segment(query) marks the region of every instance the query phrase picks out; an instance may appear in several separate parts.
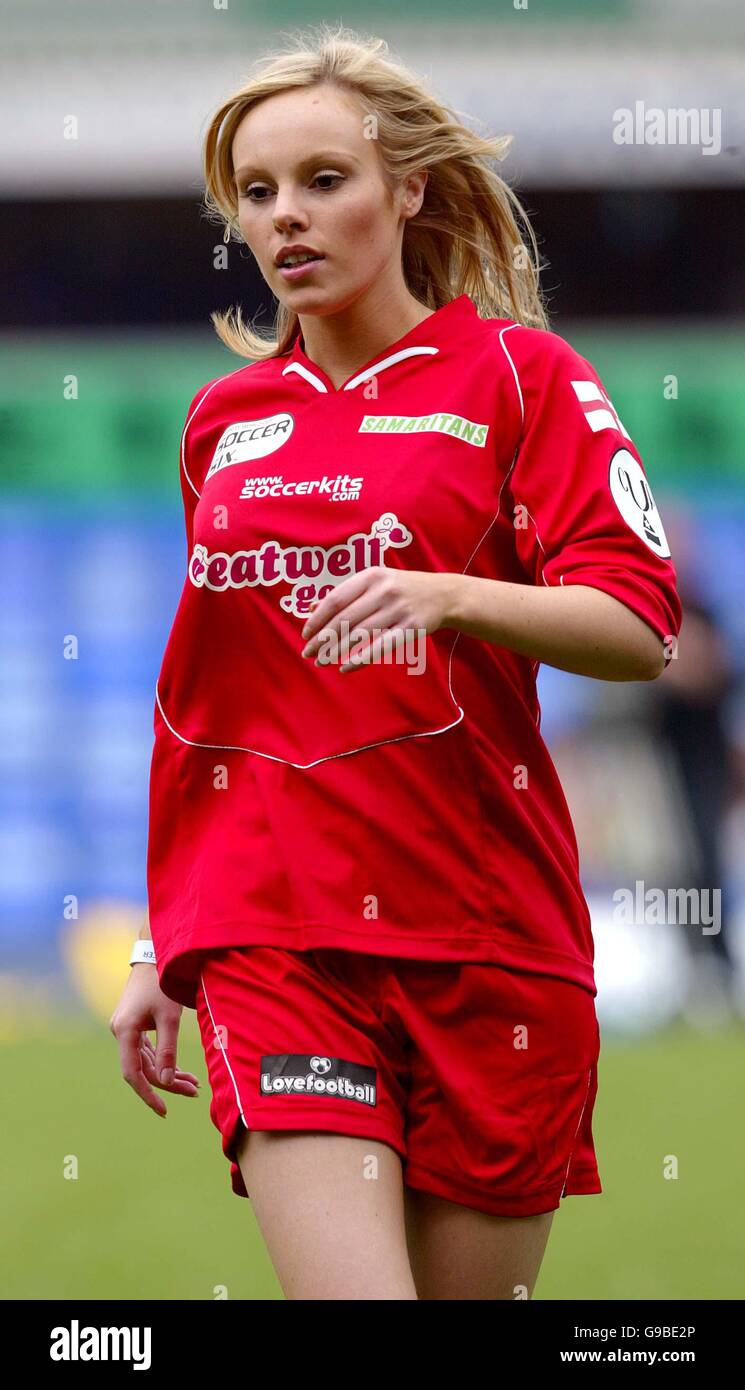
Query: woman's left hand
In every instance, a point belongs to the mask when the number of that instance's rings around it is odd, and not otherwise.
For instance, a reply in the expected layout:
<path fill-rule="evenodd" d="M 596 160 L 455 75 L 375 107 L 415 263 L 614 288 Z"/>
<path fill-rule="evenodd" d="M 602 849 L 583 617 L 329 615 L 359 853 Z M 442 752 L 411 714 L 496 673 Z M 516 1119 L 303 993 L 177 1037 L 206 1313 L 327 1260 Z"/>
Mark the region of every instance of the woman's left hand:
<path fill-rule="evenodd" d="M 355 650 L 350 645 L 349 658 L 339 668 L 342 673 L 375 662 L 389 633 L 401 632 L 403 640 L 408 634 L 425 636 L 451 624 L 454 586 L 460 576 L 448 573 L 405 570 L 380 565 L 366 568 L 345 579 L 320 600 L 306 621 L 301 636 L 308 641 L 301 654 L 311 659 L 320 648 L 327 646 L 334 652 L 344 637 L 350 644 L 359 643 Z M 326 656 L 316 660 L 316 665 L 329 664 L 335 658 Z M 376 628 L 382 631 L 371 641 L 371 634 Z M 342 623 L 348 624 L 346 631 L 342 631 Z"/>

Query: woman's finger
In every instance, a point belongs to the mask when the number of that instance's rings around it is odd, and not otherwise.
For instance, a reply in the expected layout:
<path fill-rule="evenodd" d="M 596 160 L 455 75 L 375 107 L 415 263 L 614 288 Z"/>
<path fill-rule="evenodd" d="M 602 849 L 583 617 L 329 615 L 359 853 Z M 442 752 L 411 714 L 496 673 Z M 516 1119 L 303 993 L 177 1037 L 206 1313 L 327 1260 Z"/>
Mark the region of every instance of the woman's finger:
<path fill-rule="evenodd" d="M 190 1081 L 197 1086 L 201 1084 L 199 1078 L 193 1074 L 183 1069 L 177 1067 L 175 1070 L 175 1077 L 184 1080 Z M 148 1056 L 154 1061 L 156 1054 L 155 1049 L 147 1034 L 142 1033 L 142 1046 Z"/>
<path fill-rule="evenodd" d="M 188 1079 L 187 1075 L 176 1070 L 173 1082 L 166 1085 L 160 1079 L 156 1069 L 154 1058 L 143 1050 L 140 1054 L 142 1061 L 142 1068 L 145 1078 L 155 1087 L 172 1093 L 192 1096 L 199 1094 L 198 1081 Z"/>
<path fill-rule="evenodd" d="M 139 1046 L 140 1032 L 135 1026 L 124 1026 L 116 1035 L 119 1046 L 121 1071 L 123 1077 L 147 1105 L 163 1118 L 168 1113 L 162 1100 L 153 1090 L 144 1072 L 144 1061 L 143 1054 Z"/>
<path fill-rule="evenodd" d="M 190 1087 L 194 1087 L 198 1091 L 201 1084 L 200 1079 L 193 1074 L 179 1068 L 175 1068 L 173 1084 L 169 1085 L 162 1083 L 155 1067 L 155 1053 L 147 1052 L 143 1049 L 141 1053 L 143 1068 L 149 1080 L 161 1089 L 168 1090 L 175 1090 L 181 1092 L 180 1083 L 185 1083 Z"/>

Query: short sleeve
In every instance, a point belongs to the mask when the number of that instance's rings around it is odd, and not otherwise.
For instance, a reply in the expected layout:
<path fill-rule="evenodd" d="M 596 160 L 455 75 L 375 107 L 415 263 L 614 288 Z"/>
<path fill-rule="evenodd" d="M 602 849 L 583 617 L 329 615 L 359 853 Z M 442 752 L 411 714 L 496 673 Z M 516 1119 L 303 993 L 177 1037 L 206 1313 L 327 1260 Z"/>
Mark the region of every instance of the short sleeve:
<path fill-rule="evenodd" d="M 519 399 L 522 427 L 509 482 L 518 557 L 534 582 L 549 585 L 583 584 L 603 590 L 629 607 L 664 640 L 679 634 L 683 614 L 675 571 L 662 521 L 640 456 L 593 367 L 557 334 L 517 325 L 503 336 Z M 666 666 L 673 655 L 667 651 Z"/>

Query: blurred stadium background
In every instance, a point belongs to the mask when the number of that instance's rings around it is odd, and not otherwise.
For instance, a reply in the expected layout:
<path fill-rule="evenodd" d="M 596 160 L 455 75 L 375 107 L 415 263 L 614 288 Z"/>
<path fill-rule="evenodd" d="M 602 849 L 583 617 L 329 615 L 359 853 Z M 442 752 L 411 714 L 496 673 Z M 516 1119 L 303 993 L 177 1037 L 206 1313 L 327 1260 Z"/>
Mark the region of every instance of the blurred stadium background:
<path fill-rule="evenodd" d="M 572 805 L 596 941 L 602 1050 L 595 1130 L 604 1195 L 562 1204 L 537 1289 L 536 1298 L 742 1298 L 743 1059 L 745 1052 L 745 401 L 743 61 L 745 14 L 737 0 L 603 0 L 503 0 L 407 0 L 347 3 L 342 12 L 299 0 L 233 0 L 228 9 L 195 0 L 128 0 L 128 4 L 29 0 L 3 9 L 0 308 L 3 574 L 0 823 L 2 862 L 0 1038 L 6 1086 L 4 1298 L 212 1298 L 221 1285 L 235 1298 L 281 1297 L 247 1202 L 237 1210 L 208 1110 L 208 1085 L 193 1014 L 184 1013 L 180 1062 L 203 1078 L 196 1107 L 171 1097 L 164 1130 L 120 1078 L 116 1044 L 105 1026 L 126 978 L 128 949 L 142 919 L 154 681 L 183 580 L 185 555 L 178 473 L 179 437 L 187 404 L 201 383 L 238 365 L 213 334 L 208 312 L 238 301 L 267 322 L 270 298 L 246 251 L 231 243 L 225 271 L 212 264 L 221 233 L 200 214 L 202 135 L 209 113 L 283 31 L 325 19 L 381 35 L 463 115 L 516 139 L 505 166 L 539 234 L 553 327 L 593 362 L 643 457 L 667 530 L 688 612 L 679 661 L 653 684 L 614 685 L 541 669 L 542 726 Z M 690 144 L 614 144 L 613 112 L 636 105 L 721 111 L 721 150 Z M 642 889 L 721 889 L 722 930 L 711 935 L 692 923 L 614 920 L 614 892 Z M 64 1181 L 65 1156 L 78 1157 L 78 1181 Z M 667 1155 L 678 1160 L 678 1179 L 664 1178 Z M 70 116 L 78 119 L 78 138 L 64 138 Z"/>

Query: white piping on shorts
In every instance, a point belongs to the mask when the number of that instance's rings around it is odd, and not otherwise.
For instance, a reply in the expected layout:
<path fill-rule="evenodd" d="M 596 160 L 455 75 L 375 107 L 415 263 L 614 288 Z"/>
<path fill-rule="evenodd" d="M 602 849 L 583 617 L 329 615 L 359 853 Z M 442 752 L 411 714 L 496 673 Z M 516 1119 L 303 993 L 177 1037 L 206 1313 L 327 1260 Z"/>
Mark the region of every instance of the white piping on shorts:
<path fill-rule="evenodd" d="M 568 1175 L 572 1157 L 576 1146 L 577 1137 L 588 1099 L 592 1075 L 592 1067 L 588 1073 L 588 1082 L 585 1097 L 577 1126 L 575 1132 L 565 1174 L 560 1200 L 564 1197 Z"/>
<path fill-rule="evenodd" d="M 209 1012 L 216 1038 L 217 1038 L 225 1061 L 226 1066 L 232 1082 L 240 1115 L 246 1129 L 249 1129 L 243 1109 L 240 1095 L 235 1076 L 233 1072 L 224 1047 L 218 1031 L 207 995 L 203 973 L 200 971 L 200 980 L 206 1004 Z"/>

